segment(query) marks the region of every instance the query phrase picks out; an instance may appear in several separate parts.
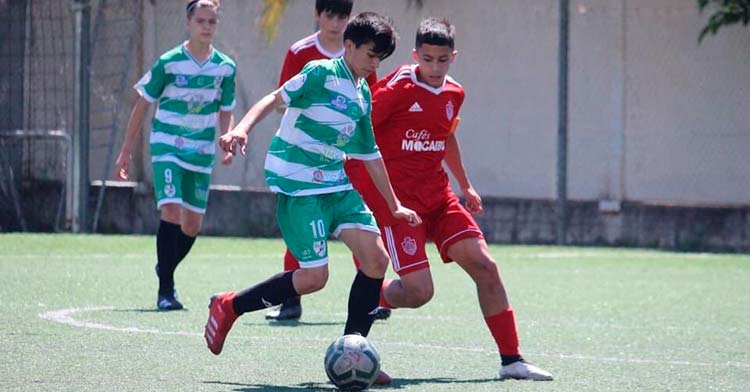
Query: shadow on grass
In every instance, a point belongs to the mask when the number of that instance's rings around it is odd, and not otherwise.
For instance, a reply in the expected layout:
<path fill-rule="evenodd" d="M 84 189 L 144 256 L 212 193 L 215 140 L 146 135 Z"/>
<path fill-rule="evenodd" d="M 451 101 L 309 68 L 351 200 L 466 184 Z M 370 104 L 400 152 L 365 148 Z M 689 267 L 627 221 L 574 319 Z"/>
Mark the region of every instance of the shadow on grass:
<path fill-rule="evenodd" d="M 182 312 L 186 312 L 190 310 L 187 307 L 180 310 L 163 310 L 155 308 L 142 308 L 140 309 L 112 309 L 111 312 L 132 313 L 159 313 Z"/>
<path fill-rule="evenodd" d="M 247 384 L 216 381 L 206 381 L 203 383 L 235 387 L 231 391 L 242 392 L 261 391 L 284 392 L 307 391 L 336 391 L 339 390 L 329 383 L 324 384 L 320 383 L 308 383 L 292 385 Z M 407 379 L 403 378 L 393 380 L 392 384 L 385 386 L 373 386 L 370 390 L 397 390 L 412 386 L 425 385 L 454 384 L 458 385 L 492 383 L 499 381 L 493 378 L 481 379 L 430 378 L 423 378 Z"/>

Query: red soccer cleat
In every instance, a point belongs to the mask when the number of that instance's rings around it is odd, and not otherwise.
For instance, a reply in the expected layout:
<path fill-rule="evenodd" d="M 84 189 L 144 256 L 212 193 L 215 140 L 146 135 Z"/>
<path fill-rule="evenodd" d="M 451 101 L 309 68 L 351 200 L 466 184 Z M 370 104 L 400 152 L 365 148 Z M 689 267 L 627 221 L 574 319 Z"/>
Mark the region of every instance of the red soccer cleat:
<path fill-rule="evenodd" d="M 209 317 L 204 330 L 204 337 L 207 343 L 207 346 L 213 354 L 218 355 L 221 353 L 227 335 L 233 324 L 238 317 L 233 308 L 232 302 L 237 292 L 224 292 L 226 293 L 216 294 L 210 298 L 209 309 Z"/>
<path fill-rule="evenodd" d="M 380 370 L 377 375 L 375 380 L 373 384 L 376 385 L 387 385 L 391 384 L 392 380 L 392 378 L 386 373 L 382 370 Z"/>

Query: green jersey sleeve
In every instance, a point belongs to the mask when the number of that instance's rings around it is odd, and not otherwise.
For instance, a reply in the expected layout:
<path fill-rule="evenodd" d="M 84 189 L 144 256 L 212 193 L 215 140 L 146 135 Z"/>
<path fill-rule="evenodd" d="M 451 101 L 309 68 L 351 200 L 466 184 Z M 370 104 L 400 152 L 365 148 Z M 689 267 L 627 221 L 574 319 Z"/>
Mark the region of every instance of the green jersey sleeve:
<path fill-rule="evenodd" d="M 223 111 L 232 111 L 236 105 L 235 92 L 235 87 L 236 69 L 231 74 L 223 78 L 221 85 L 221 94 L 220 109 Z"/>
<path fill-rule="evenodd" d="M 307 92 L 323 88 L 325 77 L 327 73 L 327 69 L 316 61 L 312 61 L 305 65 L 302 71 L 284 83 L 281 89 L 281 94 L 284 101 L 288 106 L 293 101 L 303 98 Z"/>
<path fill-rule="evenodd" d="M 158 59 L 149 71 L 138 81 L 134 87 L 144 99 L 152 103 L 159 99 L 166 85 L 166 74 L 163 59 Z"/>
<path fill-rule="evenodd" d="M 367 112 L 357 123 L 357 127 L 355 137 L 347 146 L 347 156 L 355 159 L 364 160 L 371 160 L 381 158 L 380 152 L 375 140 L 371 117 L 371 97 L 369 89 L 364 89 L 363 94 L 368 105 Z"/>

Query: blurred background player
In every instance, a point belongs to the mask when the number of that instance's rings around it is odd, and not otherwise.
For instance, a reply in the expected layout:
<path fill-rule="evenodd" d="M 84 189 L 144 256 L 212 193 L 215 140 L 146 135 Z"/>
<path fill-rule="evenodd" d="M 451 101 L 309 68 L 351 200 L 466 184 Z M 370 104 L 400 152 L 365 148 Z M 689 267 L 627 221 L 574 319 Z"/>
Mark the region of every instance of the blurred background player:
<path fill-rule="evenodd" d="M 342 57 L 344 53 L 344 44 L 343 35 L 353 7 L 353 0 L 315 0 L 314 18 L 320 29 L 313 34 L 298 41 L 291 46 L 286 54 L 280 76 L 278 87 L 282 86 L 287 80 L 298 74 L 309 61 Z M 301 317 L 302 311 L 300 296 L 296 296 L 269 310 L 266 315 L 266 319 L 273 320 L 296 320 Z M 284 271 L 292 271 L 300 268 L 299 262 L 288 249 L 284 257 Z M 384 319 L 390 317 L 390 309 L 380 307 L 374 316 L 378 319 Z M 366 77 L 369 86 L 376 84 L 377 76 L 375 70 Z"/>
<path fill-rule="evenodd" d="M 455 58 L 455 28 L 445 19 L 428 18 L 422 22 L 417 32 L 413 57 L 417 64 L 401 66 L 373 86 L 373 128 L 396 194 L 405 206 L 419 213 L 425 223 L 419 226 L 410 226 L 392 218 L 362 166 L 355 163 L 349 172 L 353 184 L 373 211 L 390 254 L 393 269 L 401 278 L 384 282 L 380 306 L 418 308 L 432 299 L 434 289 L 425 246 L 428 239 L 435 243 L 445 264 L 454 261 L 475 281 L 481 311 L 501 355 L 500 378 L 552 380 L 550 373 L 525 362 L 520 353 L 515 318 L 495 262 L 490 254 L 482 232 L 471 214 L 482 213 L 482 200 L 471 184 L 465 171 L 455 133 L 465 93 L 463 87 L 446 74 Z M 444 161 L 459 185 L 466 202 L 465 208 L 450 186 L 448 175 L 442 165 Z"/>
<path fill-rule="evenodd" d="M 208 348 L 216 355 L 221 353 L 226 337 L 238 316 L 279 304 L 293 297 L 322 290 L 328 279 L 328 239 L 330 235 L 340 238 L 361 262 L 349 294 L 348 313 L 344 334 L 357 333 L 367 337 L 373 322 L 372 313 L 378 306 L 383 279 L 388 263 L 388 257 L 372 214 L 349 182 L 344 170 L 344 160 L 348 158 L 361 160 L 394 219 L 417 225 L 421 223 L 419 216 L 409 209 L 403 208 L 394 194 L 372 131 L 370 90 L 364 78 L 375 70 L 395 49 L 395 33 L 389 21 L 378 14 L 367 12 L 358 15 L 349 22 L 344 33 L 345 54 L 341 58 L 312 61 L 281 87 L 262 98 L 250 109 L 236 128 L 220 138 L 220 147 L 229 152 L 239 147 L 245 153 L 248 133 L 271 112 L 283 104 L 287 106 L 279 128 L 266 153 L 265 174 L 268 187 L 277 194 L 277 221 L 286 245 L 300 262 L 301 269 L 279 273 L 241 292 L 227 292 L 213 296 L 210 301 L 210 311 L 204 334 Z M 383 371 L 375 382 L 381 384 L 390 382 L 390 378 Z"/>
<path fill-rule="evenodd" d="M 160 56 L 148 73 L 134 86 L 139 94 L 131 113 L 124 142 L 116 162 L 116 176 L 124 180 L 128 179 L 132 148 L 142 128 L 146 112 L 152 103 L 157 102 L 150 140 L 155 195 L 160 213 L 160 222 L 157 234 L 157 260 L 156 271 L 159 281 L 157 308 L 163 310 L 178 310 L 183 308 L 177 297 L 174 285 L 174 271 L 189 252 L 200 230 L 207 203 L 214 159 L 216 127 L 224 134 L 231 126 L 234 105 L 235 63 L 231 58 L 214 48 L 212 44 L 218 21 L 219 0 L 192 0 L 186 6 L 189 39 Z M 232 156 L 228 153 L 223 160 L 224 165 L 231 162 Z"/>

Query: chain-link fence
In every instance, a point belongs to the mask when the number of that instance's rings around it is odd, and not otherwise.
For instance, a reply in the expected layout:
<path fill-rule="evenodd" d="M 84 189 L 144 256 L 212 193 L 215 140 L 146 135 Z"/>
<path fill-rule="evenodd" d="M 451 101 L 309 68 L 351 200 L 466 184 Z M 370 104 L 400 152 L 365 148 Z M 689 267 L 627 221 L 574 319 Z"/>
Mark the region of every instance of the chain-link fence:
<path fill-rule="evenodd" d="M 75 39 L 72 0 L 0 0 L 0 143 L 0 175 L 0 198 L 1 230 L 50 229 L 50 224 L 34 224 L 51 209 L 55 218 L 50 220 L 53 229 L 66 228 L 70 222 L 62 219 L 65 210 L 71 208 L 65 202 L 69 171 L 69 155 L 73 130 L 73 116 L 77 104 L 74 100 L 74 49 Z M 127 111 L 122 108 L 128 82 L 138 71 L 135 64 L 141 64 L 138 47 L 142 31 L 143 0 L 92 0 L 91 71 L 89 178 L 105 180 L 111 170 L 113 150 L 127 120 Z M 51 194 L 56 195 L 49 203 L 41 204 L 42 208 L 28 208 L 34 201 L 31 195 L 40 180 L 57 182 L 58 186 Z M 104 195 L 100 193 L 97 199 L 97 213 Z M 99 213 L 93 216 L 95 223 Z"/>

